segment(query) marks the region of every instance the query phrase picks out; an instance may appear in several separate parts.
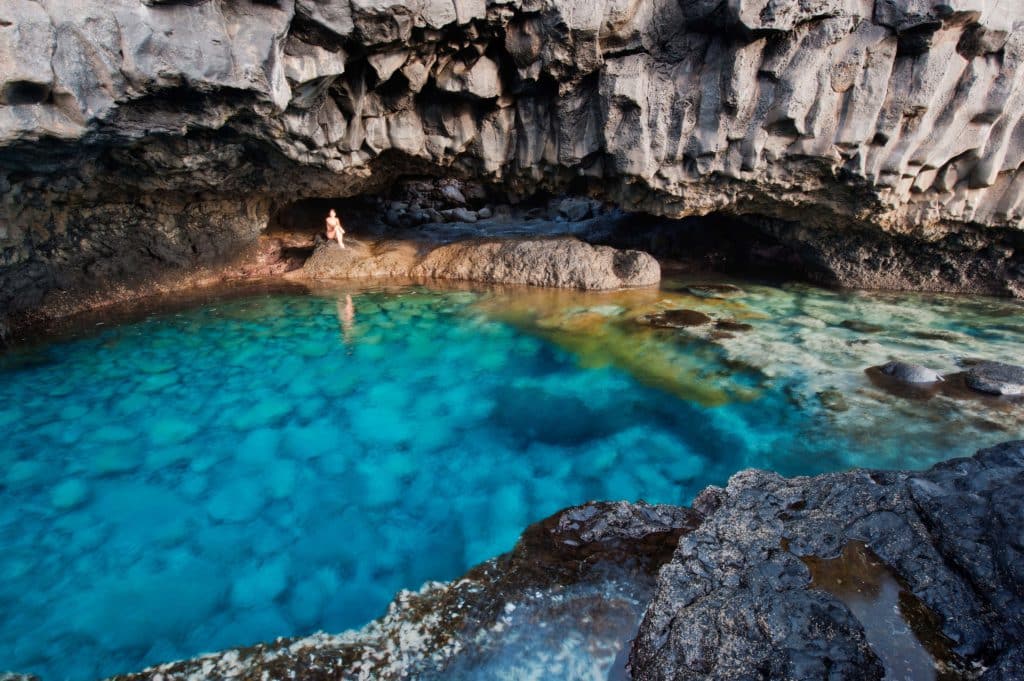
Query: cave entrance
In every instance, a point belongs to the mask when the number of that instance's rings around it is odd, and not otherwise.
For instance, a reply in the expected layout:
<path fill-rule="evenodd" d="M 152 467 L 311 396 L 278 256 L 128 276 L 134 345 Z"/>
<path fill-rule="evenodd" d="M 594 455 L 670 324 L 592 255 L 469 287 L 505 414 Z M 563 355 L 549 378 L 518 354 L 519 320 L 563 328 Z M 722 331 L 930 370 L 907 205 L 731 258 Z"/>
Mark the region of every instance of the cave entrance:
<path fill-rule="evenodd" d="M 325 232 L 325 220 L 330 210 L 334 209 L 342 221 L 347 232 L 357 232 L 364 231 L 372 221 L 373 210 L 367 199 L 363 197 L 353 198 L 312 198 L 299 200 L 276 207 L 272 212 L 266 231 L 268 235 L 278 237 L 287 236 L 312 238 Z"/>

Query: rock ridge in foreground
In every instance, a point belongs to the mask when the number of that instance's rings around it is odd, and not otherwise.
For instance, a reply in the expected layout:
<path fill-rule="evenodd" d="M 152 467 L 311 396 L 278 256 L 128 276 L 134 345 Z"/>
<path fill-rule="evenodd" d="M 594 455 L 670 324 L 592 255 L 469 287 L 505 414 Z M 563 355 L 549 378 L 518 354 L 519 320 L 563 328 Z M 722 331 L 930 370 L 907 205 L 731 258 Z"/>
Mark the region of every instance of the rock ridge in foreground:
<path fill-rule="evenodd" d="M 502 672 L 510 678 L 608 679 L 882 679 L 900 663 L 888 643 L 915 644 L 937 663 L 936 669 L 913 669 L 914 678 L 977 678 L 1000 681 L 1024 678 L 1024 477 L 1024 443 L 1011 442 L 919 472 L 863 470 L 789 479 L 767 471 L 747 470 L 734 475 L 726 488 L 709 487 L 688 508 L 624 503 L 592 503 L 564 511 L 528 528 L 512 553 L 487 562 L 452 583 L 428 583 L 418 592 L 401 592 L 384 617 L 359 631 L 279 641 L 163 665 L 117 679 L 125 681 L 308 679 L 492 678 Z M 881 595 L 851 593 L 840 586 L 847 578 L 881 591 L 887 584 L 898 604 L 888 609 L 903 621 L 902 634 L 865 617 L 862 605 Z"/>

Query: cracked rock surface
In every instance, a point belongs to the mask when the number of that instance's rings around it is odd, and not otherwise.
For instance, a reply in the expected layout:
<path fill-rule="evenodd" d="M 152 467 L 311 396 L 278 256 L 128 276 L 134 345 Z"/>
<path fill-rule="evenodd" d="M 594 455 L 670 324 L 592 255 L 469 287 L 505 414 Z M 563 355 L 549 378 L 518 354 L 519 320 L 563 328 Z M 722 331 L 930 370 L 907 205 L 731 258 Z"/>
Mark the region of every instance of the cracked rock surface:
<path fill-rule="evenodd" d="M 254 241 L 278 202 L 374 192 L 407 174 L 464 176 L 487 182 L 514 198 L 573 186 L 631 209 L 675 218 L 719 211 L 801 223 L 800 243 L 829 242 L 821 234 L 898 236 L 924 250 L 937 243 L 985 264 L 983 281 L 964 284 L 941 258 L 931 287 L 1022 294 L 1021 221 L 1024 214 L 1024 5 L 998 0 L 817 0 L 813 2 L 633 0 L 180 0 L 6 0 L 0 14 L 0 186 L 0 310 L 37 306 L 49 291 L 127 281 L 159 268 L 182 268 L 219 259 Z M 861 269 L 886 270 L 885 250 L 861 254 Z M 861 249 L 863 239 L 850 237 L 839 249 Z M 841 272 L 840 281 L 856 284 L 856 272 Z"/>

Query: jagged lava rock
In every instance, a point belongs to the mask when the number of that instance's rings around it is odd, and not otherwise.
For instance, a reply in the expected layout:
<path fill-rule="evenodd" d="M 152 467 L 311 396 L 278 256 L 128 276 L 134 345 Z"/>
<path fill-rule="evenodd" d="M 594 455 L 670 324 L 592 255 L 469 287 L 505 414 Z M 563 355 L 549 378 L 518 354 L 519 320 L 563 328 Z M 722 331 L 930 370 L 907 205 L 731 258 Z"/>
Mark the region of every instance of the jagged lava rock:
<path fill-rule="evenodd" d="M 987 666 L 985 679 L 1011 679 L 1022 673 L 1020 643 L 1024 636 L 1024 548 L 1018 532 L 1024 513 L 1024 441 L 985 449 L 972 458 L 947 461 L 925 472 L 884 472 L 862 471 L 789 479 L 765 471 L 744 471 L 733 476 L 726 489 L 708 488 L 693 505 L 707 517 L 699 529 L 683 538 L 672 560 L 661 569 L 656 596 L 649 606 L 631 654 L 632 677 L 638 681 L 678 679 L 783 678 L 882 679 L 885 671 L 865 634 L 865 627 L 841 601 L 823 590 L 810 588 L 810 571 L 803 558 L 835 558 L 853 543 L 861 543 L 882 560 L 904 587 L 934 613 L 944 642 L 966 665 Z"/>
<path fill-rule="evenodd" d="M 519 197 L 584 182 L 589 193 L 635 210 L 675 217 L 725 211 L 800 223 L 789 238 L 817 249 L 842 285 L 854 285 L 873 272 L 872 284 L 1024 295 L 1024 263 L 1017 244 L 1024 211 L 1024 21 L 1024 5 L 996 0 L 776 2 L 772 0 L 609 2 L 441 2 L 281 0 L 276 2 L 91 0 L 8 0 L 0 15 L 0 137 L 0 310 L 37 306 L 48 291 L 121 283 L 159 268 L 184 268 L 253 243 L 276 204 L 306 197 L 337 197 L 377 191 L 409 172 L 472 177 Z M 893 253 L 948 252 L 916 277 L 893 264 Z"/>

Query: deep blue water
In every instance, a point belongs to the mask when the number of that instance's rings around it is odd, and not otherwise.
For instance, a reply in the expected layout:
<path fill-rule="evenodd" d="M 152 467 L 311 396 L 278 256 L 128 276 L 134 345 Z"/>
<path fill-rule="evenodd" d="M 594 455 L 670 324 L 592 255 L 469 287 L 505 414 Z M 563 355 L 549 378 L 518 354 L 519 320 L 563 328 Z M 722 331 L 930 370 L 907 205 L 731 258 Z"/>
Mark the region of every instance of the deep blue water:
<path fill-rule="evenodd" d="M 872 442 L 857 443 L 819 409 L 801 408 L 793 390 L 802 378 L 782 381 L 731 360 L 714 345 L 698 340 L 674 345 L 680 361 L 697 361 L 704 373 L 694 379 L 735 398 L 718 403 L 685 398 L 618 362 L 584 361 L 579 349 L 481 307 L 478 293 L 413 290 L 357 292 L 348 311 L 345 295 L 275 295 L 220 301 L 9 354 L 0 359 L 0 651 L 0 670 L 38 673 L 47 681 L 93 679 L 150 664 L 276 637 L 360 626 L 382 613 L 397 590 L 456 577 L 478 562 L 509 549 L 525 526 L 564 507 L 595 498 L 687 503 L 698 490 L 750 464 L 798 474 L 845 468 L 870 457 Z M 889 446 L 878 465 L 925 465 L 928 460 L 895 461 Z M 588 343 L 624 342 L 621 337 L 590 336 Z"/>

